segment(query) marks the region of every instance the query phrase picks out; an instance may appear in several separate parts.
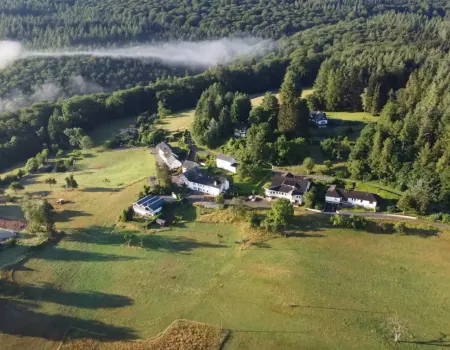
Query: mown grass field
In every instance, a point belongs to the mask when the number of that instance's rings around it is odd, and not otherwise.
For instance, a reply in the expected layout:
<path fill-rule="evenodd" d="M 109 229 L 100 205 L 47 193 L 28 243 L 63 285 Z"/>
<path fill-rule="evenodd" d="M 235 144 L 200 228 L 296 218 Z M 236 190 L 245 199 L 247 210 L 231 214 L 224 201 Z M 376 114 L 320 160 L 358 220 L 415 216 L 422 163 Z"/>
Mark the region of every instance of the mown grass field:
<path fill-rule="evenodd" d="M 111 139 L 112 135 L 117 132 L 121 129 L 128 128 L 136 122 L 136 117 L 129 117 L 127 118 L 119 119 L 108 122 L 101 126 L 96 128 L 91 132 L 89 134 L 92 138 L 96 145 L 103 145 L 106 140 Z"/>
<path fill-rule="evenodd" d="M 164 118 L 155 125 L 169 132 L 182 131 L 190 128 L 190 126 L 194 119 L 195 110 L 190 110 L 181 112 L 170 115 Z"/>
<path fill-rule="evenodd" d="M 260 95 L 253 95 L 251 99 L 252 105 L 253 107 L 258 106 L 261 104 L 264 96 L 264 94 Z M 314 92 L 314 89 L 312 88 L 306 88 L 302 90 L 302 94 L 301 96 L 302 98 L 306 98 Z M 279 97 L 279 92 L 274 92 L 275 95 L 278 99 Z"/>
<path fill-rule="evenodd" d="M 66 232 L 66 236 L 58 243 L 38 251 L 16 267 L 8 279 L 0 280 L 0 349 L 52 349 L 58 347 L 69 329 L 81 329 L 84 336 L 123 341 L 150 339 L 166 329 L 174 320 L 188 319 L 229 330 L 230 335 L 223 349 L 425 349 L 432 345 L 436 348 L 448 346 L 450 341 L 441 334 L 449 334 L 448 317 L 450 313 L 450 262 L 448 258 L 450 235 L 445 233 L 432 237 L 376 234 L 332 227 L 327 218 L 317 215 L 296 216 L 294 233 L 289 238 L 281 237 L 256 243 L 243 250 L 240 243 L 252 233 L 244 223 L 199 222 L 200 211 L 186 208 L 181 213 L 190 220 L 171 228 L 158 229 L 148 233 L 137 232 L 132 226 L 116 225 L 119 213 L 133 202 L 149 175 L 154 174 L 154 158 L 147 149 L 137 149 L 109 151 L 94 150 L 76 163 L 73 173 L 81 188 L 72 191 L 60 187 L 68 173 L 37 175 L 26 179 L 24 193 L 48 198 L 53 205 L 58 198 L 70 199 L 70 204 L 57 207 L 57 228 Z M 387 324 L 393 317 L 407 325 L 408 331 L 396 346 L 392 343 Z M 0 217 L 22 218 L 18 203 L 0 207 Z M 124 235 L 127 231 L 137 233 L 140 240 L 136 248 L 124 245 Z M 51 188 L 43 182 L 49 176 L 56 177 L 58 184 Z M 90 344 L 94 348 L 103 347 L 98 343 L 81 343 L 81 349 Z"/>
<path fill-rule="evenodd" d="M 420 342 L 438 339 L 442 333 L 448 334 L 450 263 L 448 259 L 449 236 L 424 238 L 416 236 L 382 235 L 334 228 L 322 217 L 302 216 L 296 219 L 297 230 L 293 237 L 273 239 L 241 251 L 237 242 L 247 235 L 245 227 L 237 225 L 191 222 L 170 230 L 160 230 L 153 234 L 142 235 L 143 249 L 123 246 L 123 229 L 94 225 L 76 229 L 56 246 L 47 248 L 24 263 L 13 275 L 23 292 L 10 299 L 2 313 L 0 340 L 3 349 L 29 348 L 40 349 L 54 346 L 70 325 L 120 339 L 145 339 L 156 335 L 177 319 L 189 319 L 229 329 L 232 333 L 224 349 L 289 349 L 308 348 L 358 349 L 421 348 Z M 386 325 L 393 316 L 408 325 L 409 332 L 396 347 L 390 340 Z"/>

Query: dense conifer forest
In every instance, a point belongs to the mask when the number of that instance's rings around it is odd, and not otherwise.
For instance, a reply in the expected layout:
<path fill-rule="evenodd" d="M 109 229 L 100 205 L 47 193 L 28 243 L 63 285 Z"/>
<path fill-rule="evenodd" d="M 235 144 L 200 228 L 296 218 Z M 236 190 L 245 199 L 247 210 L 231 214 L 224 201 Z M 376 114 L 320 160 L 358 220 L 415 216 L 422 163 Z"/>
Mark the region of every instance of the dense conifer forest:
<path fill-rule="evenodd" d="M 450 205 L 450 110 L 449 75 L 450 22 L 447 18 L 448 1 L 425 2 L 412 0 L 344 1 L 327 0 L 289 1 L 120 1 L 5 1 L 0 4 L 0 37 L 24 42 L 28 47 L 103 46 L 125 43 L 170 40 L 198 40 L 249 35 L 277 40 L 279 49 L 258 59 L 237 61 L 228 66 L 212 67 L 203 72 L 177 67 L 167 67 L 163 63 L 97 58 L 36 59 L 18 62 L 0 72 L 1 94 L 16 88 L 23 90 L 50 80 L 62 81 L 76 74 L 110 89 L 103 92 L 49 102 L 41 102 L 14 112 L 0 113 L 0 168 L 5 168 L 33 156 L 44 148 L 69 147 L 65 129 L 79 127 L 86 131 L 113 119 L 157 113 L 161 108 L 172 111 L 197 107 L 194 133 L 199 142 L 214 147 L 225 143 L 235 123 L 246 123 L 253 128 L 248 141 L 259 145 L 268 144 L 279 163 L 301 158 L 308 137 L 305 114 L 310 109 L 365 111 L 380 118 L 377 123 L 367 125 L 349 153 L 348 168 L 352 178 L 382 181 L 405 191 L 402 204 L 424 213 L 433 205 Z M 247 95 L 281 88 L 283 80 L 300 91 L 302 87 L 314 85 L 315 93 L 306 101 L 295 99 L 291 89 L 282 89 L 282 100 L 275 113 L 273 97 L 267 96 L 265 108 L 249 111 Z M 240 157 L 251 166 L 254 155 L 243 152 Z"/>

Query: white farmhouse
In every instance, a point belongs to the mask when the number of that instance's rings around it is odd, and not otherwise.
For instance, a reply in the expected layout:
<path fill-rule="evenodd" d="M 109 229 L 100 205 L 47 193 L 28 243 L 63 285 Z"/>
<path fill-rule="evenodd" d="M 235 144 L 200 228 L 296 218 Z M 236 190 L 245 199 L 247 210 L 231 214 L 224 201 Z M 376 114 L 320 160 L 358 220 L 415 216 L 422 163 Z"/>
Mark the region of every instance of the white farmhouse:
<path fill-rule="evenodd" d="M 234 136 L 243 138 L 244 137 L 246 136 L 247 131 L 248 127 L 244 124 L 237 124 L 234 130 Z"/>
<path fill-rule="evenodd" d="M 310 188 L 311 182 L 302 176 L 295 175 L 289 172 L 288 173 L 279 175 L 275 175 L 272 180 L 271 186 L 265 190 L 265 196 L 271 199 L 280 198 L 284 198 L 288 199 L 293 203 L 301 205 L 303 202 L 303 196 Z"/>
<path fill-rule="evenodd" d="M 237 163 L 235 159 L 229 156 L 224 155 L 222 154 L 218 154 L 216 158 L 216 164 L 217 168 L 225 169 L 226 170 L 230 172 L 235 173 L 237 172 Z"/>
<path fill-rule="evenodd" d="M 331 185 L 326 194 L 325 199 L 326 203 L 335 204 L 341 206 L 355 206 L 375 210 L 377 206 L 377 199 L 375 195 L 371 193 L 352 190 L 341 189 Z"/>
<path fill-rule="evenodd" d="M 160 157 L 170 170 L 179 169 L 182 165 L 182 163 L 178 160 L 178 156 L 174 153 L 169 145 L 163 142 L 160 142 L 156 147 L 156 149 Z"/>
<path fill-rule="evenodd" d="M 310 119 L 313 124 L 320 128 L 323 128 L 327 127 L 328 123 L 328 119 L 325 113 L 323 112 L 318 111 L 314 112 L 311 112 L 310 115 Z"/>
<path fill-rule="evenodd" d="M 186 185 L 190 189 L 196 191 L 202 192 L 211 195 L 216 196 L 225 191 L 229 189 L 229 181 L 224 177 L 212 177 L 208 175 L 201 169 L 197 167 L 194 167 L 183 173 L 179 175 L 177 179 L 177 183 L 179 186 Z"/>

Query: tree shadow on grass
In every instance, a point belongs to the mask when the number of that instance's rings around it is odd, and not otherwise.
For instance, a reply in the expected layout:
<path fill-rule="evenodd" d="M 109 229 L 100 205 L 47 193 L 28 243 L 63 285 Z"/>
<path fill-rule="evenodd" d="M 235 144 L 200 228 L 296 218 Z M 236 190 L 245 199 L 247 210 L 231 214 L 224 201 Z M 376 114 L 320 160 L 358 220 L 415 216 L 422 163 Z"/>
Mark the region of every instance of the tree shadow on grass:
<path fill-rule="evenodd" d="M 125 296 L 95 292 L 74 292 L 56 289 L 50 284 L 39 285 L 23 284 L 19 284 L 5 280 L 0 280 L 0 295 L 21 299 L 27 302 L 38 301 L 44 301 L 68 306 L 93 309 L 102 308 L 116 308 L 128 306 L 133 304 L 133 300 Z"/>
<path fill-rule="evenodd" d="M 173 236 L 158 234 L 138 234 L 134 231 L 129 230 L 125 230 L 118 232 L 108 232 L 108 228 L 95 226 L 88 229 L 78 230 L 75 231 L 67 237 L 67 240 L 92 244 L 109 245 L 125 245 L 124 235 L 127 233 L 134 233 L 138 237 L 134 240 L 135 244 L 143 248 L 151 250 L 173 252 L 184 253 L 192 251 L 198 248 L 228 248 L 229 246 L 223 244 L 219 244 L 208 242 L 203 242 L 183 236 Z"/>
<path fill-rule="evenodd" d="M 58 212 L 56 212 L 55 219 L 56 222 L 68 222 L 72 220 L 73 218 L 78 217 L 85 217 L 92 216 L 92 214 L 83 211 L 73 210 L 69 210 L 65 209 L 65 210 Z"/>
<path fill-rule="evenodd" d="M 90 188 L 85 188 L 81 191 L 86 192 L 115 192 L 119 189 L 112 188 L 100 187 L 88 187 Z"/>
<path fill-rule="evenodd" d="M 76 317 L 61 315 L 51 315 L 35 311 L 31 305 L 26 303 L 10 299 L 0 299 L 0 328 L 1 333 L 18 336 L 22 336 L 40 338 L 52 340 L 62 340 L 65 332 L 71 327 L 77 327 L 93 333 L 104 334 L 109 338 L 118 340 L 135 339 L 137 334 L 130 328 L 111 325 L 99 321 L 91 320 L 86 320 Z"/>
<path fill-rule="evenodd" d="M 440 332 L 440 337 L 439 337 L 435 339 L 420 341 L 401 341 L 400 339 L 399 343 L 406 343 L 411 344 L 422 345 L 437 346 L 443 348 L 450 348 L 450 336 L 444 333 Z"/>
<path fill-rule="evenodd" d="M 56 247 L 47 247 L 49 248 L 44 250 L 39 254 L 37 254 L 32 257 L 33 259 L 37 259 L 53 261 L 86 261 L 91 262 L 114 261 L 122 261 L 135 260 L 140 258 L 134 257 L 111 254 L 107 254 L 92 252 L 75 250 L 71 250 L 63 248 L 59 248 L 55 246 Z"/>

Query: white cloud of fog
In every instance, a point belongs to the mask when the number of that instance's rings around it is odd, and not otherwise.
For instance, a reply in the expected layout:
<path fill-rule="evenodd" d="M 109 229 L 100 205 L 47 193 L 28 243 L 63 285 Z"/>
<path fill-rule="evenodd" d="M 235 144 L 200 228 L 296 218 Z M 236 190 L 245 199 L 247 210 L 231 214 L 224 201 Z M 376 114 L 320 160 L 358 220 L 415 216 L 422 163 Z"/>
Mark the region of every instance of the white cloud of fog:
<path fill-rule="evenodd" d="M 33 58 L 86 56 L 119 58 L 150 59 L 155 59 L 167 64 L 176 65 L 207 67 L 219 64 L 226 64 L 238 58 L 260 56 L 276 49 L 276 45 L 273 41 L 254 38 L 223 38 L 225 39 L 197 42 L 174 42 L 109 49 L 84 50 L 76 49 L 31 51 L 27 51 L 20 43 L 8 41 L 0 41 L 0 69 L 4 68 L 18 60 Z M 94 83 L 85 81 L 82 77 L 72 77 L 65 88 L 55 83 L 48 83 L 34 88 L 32 94 L 27 95 L 19 91 L 13 91 L 5 97 L 0 99 L 0 111 L 12 111 L 30 105 L 35 102 L 47 100 L 55 100 L 60 98 L 77 94 L 84 94 L 104 91 L 102 87 Z"/>
<path fill-rule="evenodd" d="M 0 69 L 2 69 L 11 64 L 16 60 L 21 57 L 22 51 L 22 47 L 20 43 L 9 41 L 0 41 Z"/>
<path fill-rule="evenodd" d="M 227 64 L 237 58 L 248 56 L 258 56 L 263 55 L 275 49 L 276 45 L 273 41 L 254 38 L 223 38 L 225 39 L 197 42 L 174 42 L 109 49 L 83 50 L 76 49 L 58 50 L 28 51 L 24 50 L 20 44 L 12 42 L 0 42 L 0 68 L 12 63 L 16 60 L 37 57 L 61 57 L 84 56 L 123 58 L 148 59 L 157 59 L 165 63 L 174 65 L 199 66 L 207 67 L 219 64 Z"/>
<path fill-rule="evenodd" d="M 69 79 L 67 86 L 63 87 L 57 83 L 47 83 L 33 88 L 33 93 L 27 94 L 17 90 L 12 91 L 6 96 L 0 99 L 0 112 L 7 111 L 14 111 L 20 108 L 29 106 L 36 102 L 43 101 L 53 101 L 61 98 L 79 94 L 87 94 L 105 91 L 100 85 L 87 81 L 82 76 L 76 76 Z"/>

